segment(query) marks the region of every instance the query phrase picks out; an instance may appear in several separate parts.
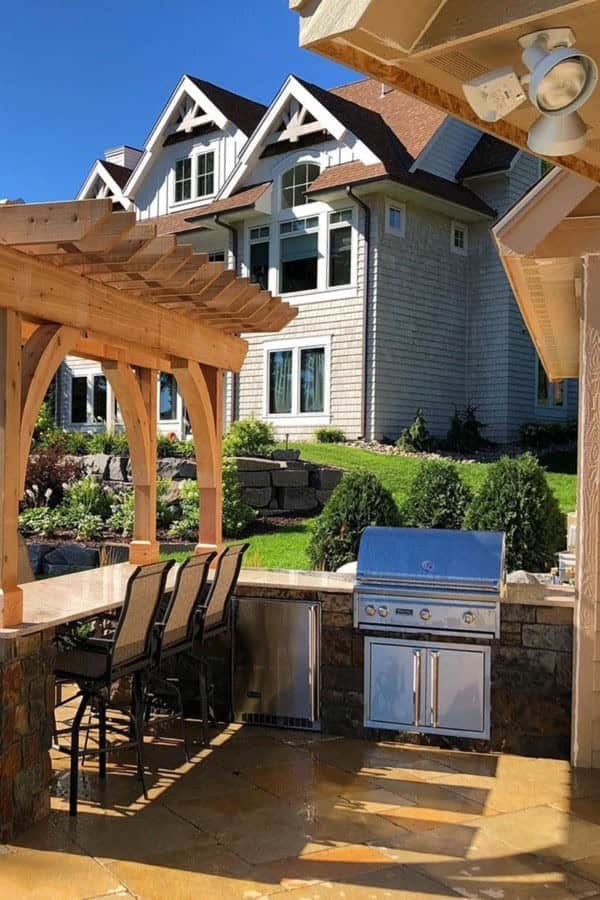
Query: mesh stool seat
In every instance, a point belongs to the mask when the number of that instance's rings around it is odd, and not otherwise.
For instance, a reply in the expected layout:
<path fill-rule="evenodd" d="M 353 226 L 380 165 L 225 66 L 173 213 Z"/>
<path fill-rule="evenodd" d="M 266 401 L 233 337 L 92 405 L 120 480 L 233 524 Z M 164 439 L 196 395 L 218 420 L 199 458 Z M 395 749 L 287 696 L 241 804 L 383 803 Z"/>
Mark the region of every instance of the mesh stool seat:
<path fill-rule="evenodd" d="M 82 719 L 87 708 L 95 707 L 98 714 L 99 742 L 99 770 L 101 779 L 106 776 L 106 756 L 108 749 L 106 738 L 106 710 L 109 703 L 111 685 L 123 677 L 133 676 L 132 708 L 129 717 L 135 740 L 138 773 L 146 796 L 143 769 L 144 676 L 152 664 L 154 649 L 154 628 L 160 603 L 163 596 L 167 574 L 174 562 L 170 561 L 136 568 L 128 580 L 123 607 L 113 634 L 105 638 L 92 638 L 76 649 L 58 652 L 55 664 L 55 675 L 59 678 L 76 682 L 80 691 L 74 696 L 82 698 L 71 726 L 71 741 L 69 747 L 58 747 L 71 755 L 69 812 L 73 816 L 77 814 L 79 739 Z"/>
<path fill-rule="evenodd" d="M 170 696 L 177 700 L 177 713 L 169 718 L 180 719 L 186 759 L 189 761 L 182 696 L 178 678 L 164 673 L 162 665 L 165 660 L 181 654 L 190 654 L 196 641 L 201 640 L 209 596 L 206 585 L 210 565 L 216 554 L 211 552 L 188 557 L 178 569 L 174 588 L 166 607 L 163 619 L 156 624 L 156 663 L 151 675 L 147 697 L 146 721 L 150 716 L 153 708 L 163 706 Z M 204 713 L 205 699 L 203 705 L 203 724 L 205 729 L 207 717 Z M 206 730 L 203 737 L 206 743 Z M 201 684 L 201 697 L 203 692 Z"/>

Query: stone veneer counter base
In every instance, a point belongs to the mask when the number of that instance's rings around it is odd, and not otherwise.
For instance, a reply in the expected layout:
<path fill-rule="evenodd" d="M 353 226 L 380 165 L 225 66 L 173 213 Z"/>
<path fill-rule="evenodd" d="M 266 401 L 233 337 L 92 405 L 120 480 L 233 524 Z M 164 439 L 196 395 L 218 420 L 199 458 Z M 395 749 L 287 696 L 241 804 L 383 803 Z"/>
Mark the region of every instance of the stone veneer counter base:
<path fill-rule="evenodd" d="M 54 698 L 53 660 L 55 627 L 63 622 L 100 614 L 121 604 L 126 582 L 134 567 L 125 563 L 23 585 L 25 622 L 20 628 L 0 630 L 0 843 L 49 814 L 50 761 L 49 756 Z M 540 756 L 569 756 L 570 734 L 573 592 L 565 588 L 537 585 L 509 585 L 501 610 L 501 637 L 492 644 L 492 736 L 490 744 L 455 741 L 456 745 L 502 750 Z M 324 733 L 394 740 L 394 731 L 374 732 L 363 727 L 363 647 L 365 633 L 353 629 L 353 575 L 301 571 L 245 569 L 240 575 L 237 596 L 319 600 L 322 610 L 321 674 L 321 726 Z"/>

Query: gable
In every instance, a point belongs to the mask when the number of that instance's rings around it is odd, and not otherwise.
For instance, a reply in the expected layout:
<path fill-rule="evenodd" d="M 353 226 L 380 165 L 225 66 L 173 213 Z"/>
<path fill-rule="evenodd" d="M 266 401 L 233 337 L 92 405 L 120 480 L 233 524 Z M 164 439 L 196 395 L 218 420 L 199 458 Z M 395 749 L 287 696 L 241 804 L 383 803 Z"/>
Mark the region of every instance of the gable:
<path fill-rule="evenodd" d="M 319 121 L 318 117 L 296 98 L 291 96 L 287 105 L 281 113 L 281 117 L 271 132 L 265 138 L 265 147 L 260 154 L 261 158 L 288 153 L 293 150 L 334 139 L 323 122 Z"/>

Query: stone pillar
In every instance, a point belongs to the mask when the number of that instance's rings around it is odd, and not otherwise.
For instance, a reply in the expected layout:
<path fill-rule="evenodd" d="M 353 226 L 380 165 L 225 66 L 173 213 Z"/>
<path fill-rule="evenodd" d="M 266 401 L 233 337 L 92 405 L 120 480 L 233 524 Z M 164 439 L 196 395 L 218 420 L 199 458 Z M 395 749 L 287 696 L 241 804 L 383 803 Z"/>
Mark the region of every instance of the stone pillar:
<path fill-rule="evenodd" d="M 54 702 L 54 683 L 53 666 L 55 651 L 54 632 L 52 630 L 24 637 L 0 639 L 0 843 L 10 841 L 16 833 L 26 829 L 49 814 L 51 769 L 49 752 L 52 738 L 52 713 Z"/>
<path fill-rule="evenodd" d="M 572 763 L 577 766 L 600 767 L 600 481 L 600 257 L 586 257 L 581 319 L 580 357 L 578 494 L 577 567 L 577 595 L 574 624 Z"/>

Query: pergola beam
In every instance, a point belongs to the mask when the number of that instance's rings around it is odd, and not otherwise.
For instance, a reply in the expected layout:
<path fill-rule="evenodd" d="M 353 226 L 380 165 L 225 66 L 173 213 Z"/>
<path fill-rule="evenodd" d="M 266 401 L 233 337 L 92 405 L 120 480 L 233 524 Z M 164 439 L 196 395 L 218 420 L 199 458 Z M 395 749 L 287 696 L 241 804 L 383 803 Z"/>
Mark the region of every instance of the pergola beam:
<path fill-rule="evenodd" d="M 13 308 L 25 316 L 92 331 L 108 339 L 126 337 L 132 342 L 160 354 L 184 356 L 206 364 L 239 372 L 246 354 L 247 346 L 245 342 L 212 329 L 172 311 L 167 311 L 105 285 L 98 284 L 62 269 L 45 265 L 36 259 L 8 248 L 0 248 L 0 308 Z"/>

